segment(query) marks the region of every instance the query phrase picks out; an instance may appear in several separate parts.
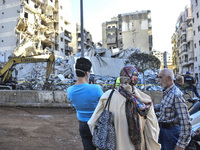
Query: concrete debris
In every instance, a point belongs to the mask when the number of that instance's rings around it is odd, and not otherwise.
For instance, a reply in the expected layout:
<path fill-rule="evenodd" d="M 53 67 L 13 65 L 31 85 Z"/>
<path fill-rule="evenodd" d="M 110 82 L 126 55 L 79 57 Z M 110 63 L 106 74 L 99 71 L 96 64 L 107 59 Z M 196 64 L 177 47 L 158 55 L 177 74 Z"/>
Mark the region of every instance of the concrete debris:
<path fill-rule="evenodd" d="M 104 92 L 108 90 L 109 89 L 113 88 L 116 79 L 119 75 L 120 70 L 124 65 L 124 59 L 114 58 L 102 57 L 98 54 L 100 53 L 95 53 L 95 56 L 91 57 L 85 56 L 85 57 L 90 59 L 93 65 L 92 69 L 94 74 L 95 74 L 95 83 L 101 86 Z M 74 69 L 75 59 L 80 58 L 75 55 L 64 59 L 57 57 L 55 61 L 54 71 L 55 72 L 50 75 L 49 80 L 48 89 L 51 90 L 59 90 L 66 91 L 68 87 L 75 84 L 76 80 Z M 17 89 L 36 90 L 42 90 L 43 84 L 45 83 L 46 63 L 44 62 L 45 63 L 25 64 L 21 64 L 17 65 L 16 69 L 18 70 L 18 84 Z M 162 89 L 158 84 L 155 77 L 156 73 L 151 70 L 147 70 L 146 72 L 145 70 L 146 87 L 147 91 L 162 90 Z M 139 74 L 139 78 L 137 87 L 142 90 L 144 89 L 143 82 L 143 78 L 142 74 Z M 130 53 L 130 50 L 126 50 L 129 52 L 124 51 L 123 49 L 124 53 Z M 117 54 L 116 57 L 118 57 Z"/>

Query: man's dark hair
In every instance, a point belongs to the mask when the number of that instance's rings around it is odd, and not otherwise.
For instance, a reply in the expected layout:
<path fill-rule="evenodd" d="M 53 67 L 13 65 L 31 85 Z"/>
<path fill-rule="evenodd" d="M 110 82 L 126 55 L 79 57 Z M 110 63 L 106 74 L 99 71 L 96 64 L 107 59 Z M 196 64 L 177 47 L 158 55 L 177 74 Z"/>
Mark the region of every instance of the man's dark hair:
<path fill-rule="evenodd" d="M 91 61 L 85 58 L 80 58 L 78 59 L 77 59 L 75 67 L 76 71 L 77 78 L 78 77 L 84 77 L 88 71 L 89 72 L 90 72 L 92 65 L 92 63 L 90 62 Z"/>

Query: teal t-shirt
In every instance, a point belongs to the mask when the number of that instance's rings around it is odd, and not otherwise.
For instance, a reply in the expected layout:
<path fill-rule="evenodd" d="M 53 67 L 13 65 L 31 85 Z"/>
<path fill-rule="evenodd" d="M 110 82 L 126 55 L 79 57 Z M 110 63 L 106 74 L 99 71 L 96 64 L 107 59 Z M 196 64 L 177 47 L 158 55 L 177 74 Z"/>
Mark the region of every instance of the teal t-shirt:
<path fill-rule="evenodd" d="M 72 86 L 67 89 L 67 93 L 69 101 L 70 101 L 76 110 L 77 114 L 77 118 L 81 121 L 87 122 L 91 117 L 98 103 L 100 98 L 103 94 L 103 92 L 100 86 L 99 85 L 84 83 L 83 84 L 75 85 Z"/>

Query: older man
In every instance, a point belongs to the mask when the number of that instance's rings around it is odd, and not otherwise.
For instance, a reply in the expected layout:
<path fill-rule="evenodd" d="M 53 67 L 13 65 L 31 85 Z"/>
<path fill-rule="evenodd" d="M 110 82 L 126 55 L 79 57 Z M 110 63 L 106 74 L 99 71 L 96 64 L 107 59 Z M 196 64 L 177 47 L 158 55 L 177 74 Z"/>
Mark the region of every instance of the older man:
<path fill-rule="evenodd" d="M 182 86 L 184 83 L 184 77 L 180 75 L 178 75 L 176 76 L 175 85 L 181 90 L 182 90 Z"/>
<path fill-rule="evenodd" d="M 184 150 L 191 138 L 191 127 L 190 118 L 185 100 L 181 91 L 175 85 L 173 79 L 174 79 L 174 75 L 172 71 L 170 69 L 164 68 L 159 73 L 158 77 L 158 81 L 161 86 L 163 89 L 163 97 L 161 102 L 160 115 L 158 119 L 160 127 L 159 143 L 161 144 L 161 150 Z"/>

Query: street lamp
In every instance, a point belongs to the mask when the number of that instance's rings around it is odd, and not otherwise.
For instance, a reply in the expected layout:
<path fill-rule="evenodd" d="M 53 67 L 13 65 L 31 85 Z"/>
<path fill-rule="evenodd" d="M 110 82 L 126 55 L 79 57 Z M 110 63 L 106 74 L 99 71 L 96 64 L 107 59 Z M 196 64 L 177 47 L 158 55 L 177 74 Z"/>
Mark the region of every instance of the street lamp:
<path fill-rule="evenodd" d="M 80 3 L 80 9 L 81 11 L 80 10 L 81 22 L 81 57 L 84 57 L 84 38 L 83 25 L 83 0 L 80 0 L 81 5 Z"/>

